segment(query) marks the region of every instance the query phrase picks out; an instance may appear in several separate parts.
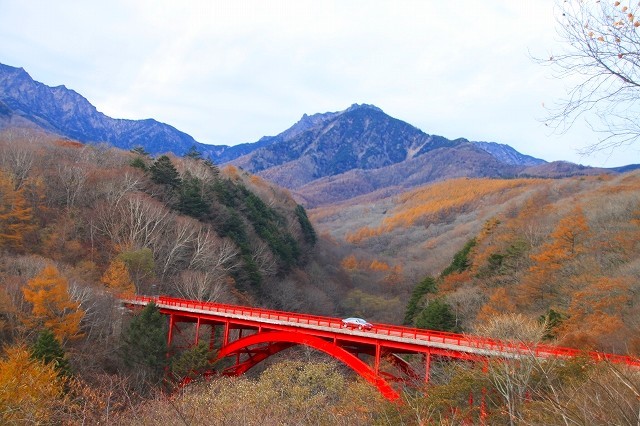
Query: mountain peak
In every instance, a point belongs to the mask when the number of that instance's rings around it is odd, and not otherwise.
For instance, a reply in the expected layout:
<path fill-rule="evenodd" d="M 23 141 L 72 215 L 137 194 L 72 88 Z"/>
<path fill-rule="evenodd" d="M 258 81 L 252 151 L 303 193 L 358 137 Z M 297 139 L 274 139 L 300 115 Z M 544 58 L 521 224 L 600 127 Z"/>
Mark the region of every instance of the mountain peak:
<path fill-rule="evenodd" d="M 3 75 L 10 76 L 11 78 L 15 78 L 19 77 L 22 78 L 26 78 L 32 80 L 31 76 L 28 73 L 24 68 L 20 67 L 15 67 L 8 65 L 0 63 L 0 77 Z"/>
<path fill-rule="evenodd" d="M 367 109 L 373 110 L 379 112 L 383 112 L 383 110 L 371 104 L 364 104 L 366 103 L 361 104 L 353 103 L 349 108 L 344 111 L 347 112 L 351 112 L 351 111 Z"/>

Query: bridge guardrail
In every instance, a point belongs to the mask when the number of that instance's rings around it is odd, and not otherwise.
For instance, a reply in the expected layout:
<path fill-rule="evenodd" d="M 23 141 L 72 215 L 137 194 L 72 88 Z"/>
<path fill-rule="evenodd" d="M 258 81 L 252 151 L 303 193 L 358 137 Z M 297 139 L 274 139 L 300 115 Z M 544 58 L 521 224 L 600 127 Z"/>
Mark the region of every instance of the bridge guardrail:
<path fill-rule="evenodd" d="M 544 344 L 528 345 L 524 343 L 509 342 L 488 338 L 455 333 L 420 329 L 400 326 L 374 323 L 372 328 L 368 333 L 446 344 L 454 344 L 458 346 L 492 351 L 504 354 L 512 353 L 516 354 L 529 353 L 539 357 L 574 357 L 585 356 L 598 361 L 606 360 L 611 362 L 625 364 L 640 367 L 640 359 L 624 355 L 611 354 L 592 351 L 587 352 L 576 349 Z M 190 300 L 166 296 L 157 297 L 137 295 L 126 299 L 148 303 L 152 301 L 162 305 L 204 310 L 208 311 L 290 322 L 294 323 L 338 328 L 342 328 L 342 321 L 338 318 L 242 306 Z"/>

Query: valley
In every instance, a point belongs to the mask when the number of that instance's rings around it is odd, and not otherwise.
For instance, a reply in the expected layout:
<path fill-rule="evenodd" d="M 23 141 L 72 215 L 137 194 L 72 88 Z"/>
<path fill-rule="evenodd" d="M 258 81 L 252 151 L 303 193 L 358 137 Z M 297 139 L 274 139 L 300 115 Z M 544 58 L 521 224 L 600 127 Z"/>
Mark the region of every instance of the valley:
<path fill-rule="evenodd" d="M 623 354 L 640 356 L 640 173 L 635 165 L 612 169 L 593 168 L 565 162 L 548 162 L 522 154 L 505 145 L 430 135 L 368 104 L 355 104 L 343 111 L 308 115 L 280 134 L 236 147 L 205 145 L 167 125 L 154 121 L 116 120 L 101 114 L 82 96 L 61 86 L 52 88 L 32 80 L 24 70 L 1 65 L 0 70 L 0 306 L 0 336 L 7 349 L 0 363 L 0 380 L 12 378 L 16 366 L 32 369 L 28 377 L 42 414 L 13 393 L 6 398 L 45 423 L 83 423 L 149 424 L 186 415 L 201 422 L 205 405 L 232 424 L 258 424 L 265 416 L 277 422 L 364 424 L 413 424 L 426 411 L 442 421 L 455 406 L 466 417 L 481 421 L 480 407 L 460 402 L 492 392 L 487 410 L 497 424 L 505 423 L 504 401 L 497 391 L 505 360 L 492 364 L 490 375 L 467 363 L 435 360 L 432 382 L 402 392 L 403 408 L 380 400 L 374 389 L 323 355 L 304 349 L 286 351 L 242 378 L 199 379 L 216 369 L 214 347 L 165 344 L 166 321 L 154 309 L 132 317 L 117 302 L 125 294 L 159 295 L 336 317 L 364 317 L 368 321 Z M 633 389 L 638 372 L 576 359 L 576 363 L 524 364 L 540 375 L 526 378 L 523 388 L 547 411 L 557 409 L 549 389 L 558 385 L 564 398 L 610 398 L 615 389 Z M 175 390 L 186 374 L 196 381 L 178 395 L 176 412 L 167 412 L 162 395 L 168 389 Z M 244 418 L 220 407 L 234 406 L 240 398 L 250 406 Z M 54 364 L 31 360 L 30 354 L 43 350 L 58 361 Z M 188 323 L 181 332 L 185 341 L 197 333 Z M 546 422 L 533 410 L 524 414 L 533 422 Z M 421 360 L 409 354 L 406 363 L 419 367 Z M 4 419 L 15 420 L 10 411 L 0 411 Z M 519 397 L 524 407 L 530 407 L 523 393 Z M 632 390 L 621 397 L 633 401 Z M 113 414 L 102 409 L 113 403 Z"/>

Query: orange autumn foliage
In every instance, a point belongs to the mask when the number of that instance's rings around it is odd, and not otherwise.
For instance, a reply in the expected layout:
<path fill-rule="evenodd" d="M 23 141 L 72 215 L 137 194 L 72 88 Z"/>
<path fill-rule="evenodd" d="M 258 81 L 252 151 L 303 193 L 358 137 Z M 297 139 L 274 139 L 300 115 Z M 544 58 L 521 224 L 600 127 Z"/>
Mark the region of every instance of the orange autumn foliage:
<path fill-rule="evenodd" d="M 107 287 L 113 291 L 118 295 L 133 295 L 135 292 L 135 287 L 126 265 L 121 259 L 116 258 L 111 263 L 101 278 L 101 282 Z"/>
<path fill-rule="evenodd" d="M 63 139 L 62 139 L 55 141 L 55 144 L 61 147 L 70 148 L 80 148 L 84 147 L 84 144 L 75 141 Z"/>
<path fill-rule="evenodd" d="M 388 271 L 392 268 L 385 262 L 383 262 L 378 260 L 374 260 L 369 264 L 369 269 L 373 270 L 374 271 Z"/>
<path fill-rule="evenodd" d="M 59 409 L 64 397 L 64 379 L 60 378 L 52 363 L 48 364 L 33 359 L 28 349 L 23 346 L 14 346 L 5 348 L 4 358 L 0 360 L 0 418 L 2 424 L 54 424 L 53 418 L 55 411 Z"/>
<path fill-rule="evenodd" d="M 590 230 L 581 207 L 575 207 L 571 213 L 559 221 L 556 227 L 550 236 L 550 241 L 542 246 L 540 251 L 530 256 L 533 264 L 529 269 L 529 273 L 524 279 L 520 289 L 520 303 L 526 305 L 532 303 L 545 304 L 554 303 L 561 289 L 558 282 L 562 270 L 567 264 L 585 251 L 585 242 L 588 237 Z"/>
<path fill-rule="evenodd" d="M 350 255 L 342 260 L 341 263 L 342 268 L 349 270 L 354 270 L 358 268 L 358 262 L 355 256 L 356 255 Z"/>
<path fill-rule="evenodd" d="M 249 179 L 251 183 L 257 187 L 264 188 L 269 188 L 269 184 L 263 179 L 260 176 L 256 175 L 251 175 L 250 179 Z"/>
<path fill-rule="evenodd" d="M 240 173 L 237 167 L 232 165 L 226 165 L 222 170 L 223 173 L 230 179 L 235 180 L 240 178 Z"/>
<path fill-rule="evenodd" d="M 564 322 L 562 330 L 565 334 L 564 342 L 571 345 L 578 344 L 596 349 L 607 350 L 612 341 L 625 341 L 624 337 L 629 331 L 620 316 L 632 307 L 634 278 L 628 277 L 599 277 L 586 285 L 585 288 L 575 293 L 568 310 L 568 319 Z"/>
<path fill-rule="evenodd" d="M 26 234 L 32 231 L 35 227 L 32 223 L 32 219 L 31 208 L 29 208 L 23 195 L 23 189 L 15 190 L 10 177 L 6 173 L 0 172 L 0 247 L 10 248 L 16 250 L 22 250 L 24 245 L 24 239 Z"/>
<path fill-rule="evenodd" d="M 500 287 L 495 290 L 487 302 L 480 310 L 478 317 L 478 321 L 484 322 L 495 316 L 500 315 L 517 312 L 515 304 L 512 297 L 508 293 L 506 288 Z"/>
<path fill-rule="evenodd" d="M 384 234 L 396 228 L 404 228 L 412 226 L 419 222 L 439 221 L 451 216 L 468 210 L 485 198 L 491 196 L 499 196 L 510 190 L 523 191 L 532 186 L 546 181 L 542 179 L 475 179 L 459 178 L 433 184 L 426 187 L 404 193 L 399 196 L 395 207 L 390 216 L 386 217 L 378 227 L 363 227 L 345 236 L 346 241 L 355 244 L 367 239 Z"/>
<path fill-rule="evenodd" d="M 377 273 L 386 273 L 382 281 L 386 284 L 391 285 L 395 285 L 399 283 L 403 280 L 403 269 L 401 265 L 392 266 L 383 261 L 375 259 L 369 262 L 367 259 L 358 260 L 355 255 L 351 255 L 346 257 L 341 261 L 341 265 L 345 270 L 354 271 L 358 269 L 363 271 L 368 270 Z"/>
<path fill-rule="evenodd" d="M 68 285 L 67 281 L 54 266 L 50 265 L 43 269 L 41 273 L 27 282 L 23 289 L 24 299 L 32 305 L 31 313 L 24 318 L 24 323 L 29 327 L 35 329 L 49 328 L 61 342 L 71 338 L 80 337 L 80 323 L 84 315 L 79 303 L 72 300 L 68 292 Z"/>

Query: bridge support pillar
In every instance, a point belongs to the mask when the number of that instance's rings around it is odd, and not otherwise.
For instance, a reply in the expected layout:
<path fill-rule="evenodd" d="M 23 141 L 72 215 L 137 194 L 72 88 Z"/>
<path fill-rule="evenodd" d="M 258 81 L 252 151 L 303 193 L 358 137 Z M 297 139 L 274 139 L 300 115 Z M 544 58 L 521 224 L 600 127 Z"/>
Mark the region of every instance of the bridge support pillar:
<path fill-rule="evenodd" d="M 429 351 L 422 356 L 424 356 L 425 364 L 425 383 L 429 383 L 430 377 L 430 372 L 431 356 L 431 352 Z"/>
<path fill-rule="evenodd" d="M 194 345 L 198 347 L 199 341 L 200 327 L 201 323 L 201 319 L 199 316 L 197 319 L 196 325 L 195 336 L 195 340 Z"/>
<path fill-rule="evenodd" d="M 486 425 L 487 414 L 486 405 L 486 398 L 487 388 L 483 387 L 481 392 L 480 415 L 480 424 L 484 426 L 485 425 Z M 484 359 L 483 363 L 483 367 L 482 369 L 483 373 L 488 374 L 488 361 Z"/>
<path fill-rule="evenodd" d="M 381 350 L 380 344 L 376 344 L 375 351 L 374 370 L 376 375 L 379 375 L 380 370 L 380 366 Z"/>
<path fill-rule="evenodd" d="M 169 314 L 169 326 L 167 343 L 167 347 L 170 348 L 172 343 L 173 334 L 173 330 L 175 325 L 174 315 L 173 314 Z"/>
<path fill-rule="evenodd" d="M 229 342 L 229 332 L 230 324 L 228 320 L 224 323 L 223 346 L 227 346 Z"/>

